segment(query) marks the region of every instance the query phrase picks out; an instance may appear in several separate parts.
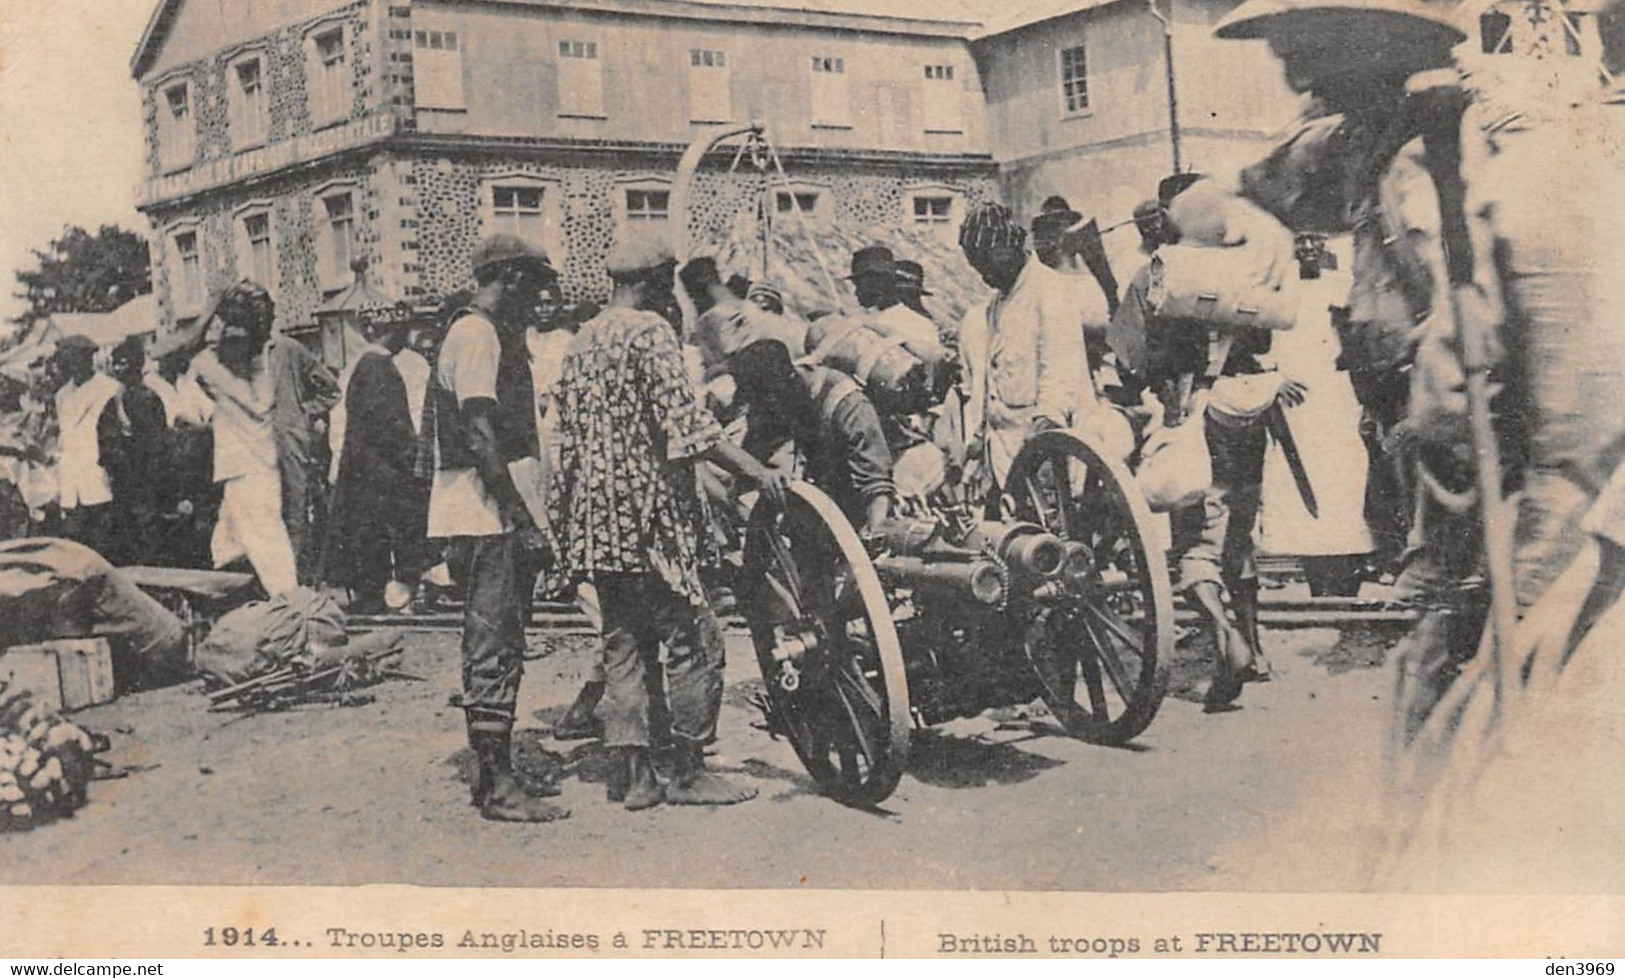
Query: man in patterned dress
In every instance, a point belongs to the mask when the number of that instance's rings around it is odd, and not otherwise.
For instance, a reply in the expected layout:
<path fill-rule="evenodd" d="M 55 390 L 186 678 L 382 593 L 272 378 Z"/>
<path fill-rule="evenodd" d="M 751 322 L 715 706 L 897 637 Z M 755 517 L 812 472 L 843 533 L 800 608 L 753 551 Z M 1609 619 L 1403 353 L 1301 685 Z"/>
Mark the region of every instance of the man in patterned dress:
<path fill-rule="evenodd" d="M 620 241 L 606 264 L 615 287 L 609 306 L 582 327 L 564 361 L 556 402 L 560 466 L 553 519 L 563 564 L 577 581 L 590 580 L 597 586 L 603 619 L 606 690 L 597 710 L 605 725 L 605 743 L 617 756 L 607 796 L 635 810 L 660 804 L 733 804 L 751 799 L 757 792 L 704 769 L 704 746 L 715 738 L 723 686 L 724 651 L 719 627 L 700 580 L 707 514 L 695 480 L 696 461 L 711 460 L 760 487 L 770 503 L 782 503 L 788 481 L 729 442 L 698 398 L 670 323 L 654 311 L 669 302 L 676 263 L 669 245 L 654 234 Z M 666 696 L 677 753 L 674 776 L 662 789 L 651 761 L 651 718 Z M 665 643 L 664 694 L 659 653 Z"/>

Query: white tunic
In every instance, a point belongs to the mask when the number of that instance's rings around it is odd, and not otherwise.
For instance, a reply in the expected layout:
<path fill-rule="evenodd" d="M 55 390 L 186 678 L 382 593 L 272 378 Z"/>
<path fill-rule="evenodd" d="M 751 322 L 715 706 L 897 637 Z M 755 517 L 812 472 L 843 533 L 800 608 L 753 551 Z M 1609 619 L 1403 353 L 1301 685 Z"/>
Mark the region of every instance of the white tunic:
<path fill-rule="evenodd" d="M 984 305 L 966 311 L 960 339 L 967 395 L 965 430 L 968 440 L 979 436 L 985 441 L 981 462 L 990 466 L 995 481 L 1002 487 L 1015 456 L 1033 432 L 1034 422 L 1042 416 L 1063 427 L 1073 425 L 1096 400 L 1088 369 L 1082 325 L 1086 312 L 1079 280 L 1056 272 L 1031 256 L 1010 291 L 996 294 Z"/>
<path fill-rule="evenodd" d="M 68 383 L 56 393 L 56 405 L 60 428 L 60 457 L 58 466 L 59 504 L 64 509 L 93 506 L 112 502 L 111 484 L 99 455 L 98 427 L 103 411 L 111 400 L 122 392 L 122 385 L 106 374 L 96 373 L 82 384 Z"/>

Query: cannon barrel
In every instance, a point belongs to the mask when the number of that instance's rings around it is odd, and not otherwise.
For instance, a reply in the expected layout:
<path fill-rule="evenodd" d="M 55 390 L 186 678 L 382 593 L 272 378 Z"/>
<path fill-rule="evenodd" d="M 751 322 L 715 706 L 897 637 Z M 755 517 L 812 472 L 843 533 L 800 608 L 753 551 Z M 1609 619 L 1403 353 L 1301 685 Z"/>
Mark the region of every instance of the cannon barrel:
<path fill-rule="evenodd" d="M 1005 584 L 999 566 L 986 558 L 966 561 L 934 560 L 910 556 L 883 555 L 875 561 L 875 567 L 882 578 L 893 584 L 910 588 L 946 591 L 989 605 L 999 605 L 1005 597 Z"/>
<path fill-rule="evenodd" d="M 1049 578 L 1059 574 L 1067 557 L 1066 542 L 1033 523 L 984 521 L 979 527 L 979 532 L 1005 563 L 1013 569 L 1034 577 Z"/>

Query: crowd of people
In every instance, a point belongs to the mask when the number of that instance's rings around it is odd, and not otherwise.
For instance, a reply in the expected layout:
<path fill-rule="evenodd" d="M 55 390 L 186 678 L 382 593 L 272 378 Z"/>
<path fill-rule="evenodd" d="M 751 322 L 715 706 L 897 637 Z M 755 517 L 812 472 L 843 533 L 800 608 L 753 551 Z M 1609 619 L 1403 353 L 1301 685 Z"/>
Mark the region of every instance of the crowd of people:
<path fill-rule="evenodd" d="M 1208 706 L 1222 710 L 1271 673 L 1260 639 L 1255 531 L 1268 442 L 1279 442 L 1301 478 L 1287 413 L 1315 395 L 1271 361 L 1272 330 L 1291 327 L 1252 300 L 1318 274 L 1320 234 L 1353 234 L 1353 292 L 1333 316 L 1369 446 L 1377 528 L 1423 618 L 1402 651 L 1419 677 L 1413 730 L 1477 647 L 1490 602 L 1482 583 L 1481 511 L 1500 502 L 1472 496 L 1487 446 L 1466 450 L 1469 373 L 1494 369 L 1503 463 L 1536 517 L 1519 558 L 1519 598 L 1530 603 L 1571 552 L 1577 526 L 1606 541 L 1613 525 L 1584 515 L 1616 494 L 1614 429 L 1553 412 L 1555 375 L 1506 358 L 1558 334 L 1570 312 L 1530 283 L 1543 256 L 1502 246 L 1528 228 L 1488 226 L 1489 209 L 1395 214 L 1382 201 L 1421 198 L 1428 182 L 1478 193 L 1474 176 L 1430 171 L 1421 146 L 1462 121 L 1406 87 L 1417 73 L 1447 69 L 1458 32 L 1426 5 L 1401 15 L 1375 0 L 1328 5 L 1296 0 L 1285 15 L 1268 4 L 1245 4 L 1219 28 L 1221 36 L 1265 38 L 1317 109 L 1301 134 L 1234 179 L 1175 173 L 1134 214 L 1148 264 L 1119 289 L 1095 225 L 1055 196 L 1026 224 L 996 201 L 974 206 L 958 231 L 962 256 L 991 292 L 957 324 L 932 321 L 924 268 L 876 244 L 851 255 L 849 312 L 794 309 L 774 283 L 727 277 L 710 256 L 679 263 L 661 230 L 633 230 L 616 242 L 604 266 L 613 288 L 604 305 L 565 306 L 549 255 L 513 235 L 489 236 L 471 256 L 473 291 L 449 298 L 434 314 L 362 317 L 368 347 L 336 377 L 295 336 L 272 336 L 272 299 L 251 281 L 227 290 L 208 317 L 155 347 L 123 343 L 100 372 L 87 341 L 64 340 L 55 358 L 54 416 L 60 431 L 55 527 L 121 562 L 246 562 L 270 595 L 317 583 L 340 588 L 353 611 L 397 607 L 454 586 L 464 610 L 462 705 L 479 770 L 472 801 L 491 820 L 548 821 L 566 816 L 553 786 L 518 777 L 509 758 L 532 599 L 538 592 L 575 596 L 603 638 L 593 674 L 556 730 L 560 737 L 600 736 L 616 758 L 608 798 L 627 807 L 747 802 L 755 791 L 706 768 L 721 703 L 723 652 L 716 607 L 729 593 L 715 555 L 736 542 L 749 493 L 781 504 L 793 477 L 821 486 L 873 546 L 898 502 L 946 491 L 996 512 L 1022 444 L 1050 429 L 1080 430 L 1132 465 L 1149 465 L 1156 446 L 1193 433 L 1207 474 L 1170 512 L 1172 563 L 1214 651 Z M 1350 61 L 1331 38 L 1368 13 L 1396 42 L 1378 62 Z M 1608 545 L 1598 588 L 1619 592 L 1620 549 Z M 1485 331 L 1491 364 L 1472 364 L 1463 335 Z M 1183 282 L 1198 281 L 1208 307 L 1180 315 Z M 1590 390 L 1619 380 L 1611 369 L 1577 373 Z M 1461 266 L 1443 264 L 1442 237 Z"/>

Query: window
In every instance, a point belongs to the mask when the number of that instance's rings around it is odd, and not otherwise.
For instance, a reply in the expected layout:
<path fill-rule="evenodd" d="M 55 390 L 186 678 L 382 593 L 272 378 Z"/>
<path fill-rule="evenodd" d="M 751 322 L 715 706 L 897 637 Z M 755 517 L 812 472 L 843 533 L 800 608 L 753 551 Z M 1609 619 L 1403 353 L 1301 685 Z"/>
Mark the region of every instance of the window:
<path fill-rule="evenodd" d="M 352 81 L 350 76 L 343 27 L 337 27 L 314 35 L 310 42 L 310 75 L 308 79 L 308 101 L 313 124 L 319 127 L 347 119 L 350 113 Z"/>
<path fill-rule="evenodd" d="M 913 200 L 913 212 L 914 222 L 919 225 L 939 225 L 951 223 L 953 198 L 945 196 L 915 196 Z"/>
<path fill-rule="evenodd" d="M 626 192 L 626 217 L 628 221 L 666 221 L 669 216 L 669 190 L 629 189 Z"/>
<path fill-rule="evenodd" d="M 904 221 L 919 230 L 946 236 L 956 233 L 963 218 L 963 192 L 958 188 L 945 185 L 921 185 L 908 190 L 904 196 Z"/>
<path fill-rule="evenodd" d="M 563 40 L 559 42 L 558 79 L 559 115 L 592 118 L 605 118 L 601 65 L 598 58 L 598 46 L 596 42 Z"/>
<path fill-rule="evenodd" d="M 690 51 L 691 61 L 689 75 L 690 119 L 696 122 L 721 122 L 731 120 L 733 114 L 730 85 L 730 75 L 725 52 L 718 50 L 705 50 L 695 49 Z"/>
<path fill-rule="evenodd" d="M 963 90 L 955 80 L 955 68 L 951 65 L 924 65 L 923 128 L 927 133 L 963 133 L 962 107 Z"/>
<path fill-rule="evenodd" d="M 277 267 L 270 209 L 246 209 L 239 214 L 237 224 L 238 276 L 248 278 L 274 292 L 277 284 Z M 265 204 L 255 204 L 255 208 L 265 208 Z"/>
<path fill-rule="evenodd" d="M 519 172 L 491 175 L 479 187 L 479 197 L 482 233 L 504 232 L 513 234 L 544 249 L 557 269 L 563 267 L 566 243 L 562 230 L 562 193 L 558 183 Z"/>
<path fill-rule="evenodd" d="M 467 109 L 463 69 L 463 53 L 458 32 L 450 30 L 419 29 L 414 31 L 414 83 L 417 109 L 462 111 Z"/>
<path fill-rule="evenodd" d="M 159 109 L 159 141 L 160 164 L 163 170 L 181 169 L 192 165 L 195 155 L 195 127 L 193 118 L 189 83 L 183 82 L 165 87 L 162 91 Z"/>
<path fill-rule="evenodd" d="M 354 190 L 348 187 L 338 188 L 330 186 L 318 192 L 316 206 L 319 228 L 316 237 L 319 281 L 322 291 L 333 291 L 344 287 L 352 281 L 351 262 L 356 257 L 357 229 Z"/>
<path fill-rule="evenodd" d="M 522 236 L 539 226 L 543 216 L 542 203 L 545 192 L 541 187 L 495 186 L 492 191 L 493 231 L 507 232 Z"/>
<path fill-rule="evenodd" d="M 199 237 L 195 229 L 175 232 L 172 238 L 175 259 L 174 276 L 171 285 L 171 302 L 177 316 L 194 316 L 203 310 L 205 279 Z"/>
<path fill-rule="evenodd" d="M 811 83 L 812 125 L 835 128 L 851 128 L 851 101 L 843 57 L 813 56 L 811 60 Z"/>
<path fill-rule="evenodd" d="M 782 214 L 799 212 L 811 216 L 817 209 L 820 197 L 817 192 L 795 192 L 779 191 L 776 196 L 776 211 Z"/>
<path fill-rule="evenodd" d="M 1084 113 L 1089 109 L 1089 101 L 1086 51 L 1083 45 L 1063 49 L 1060 53 L 1060 72 L 1064 111 L 1068 115 Z"/>
<path fill-rule="evenodd" d="M 231 143 L 234 148 L 241 149 L 257 146 L 265 141 L 269 127 L 268 104 L 263 83 L 261 59 L 256 57 L 236 62 L 230 70 L 228 80 L 228 121 Z"/>

